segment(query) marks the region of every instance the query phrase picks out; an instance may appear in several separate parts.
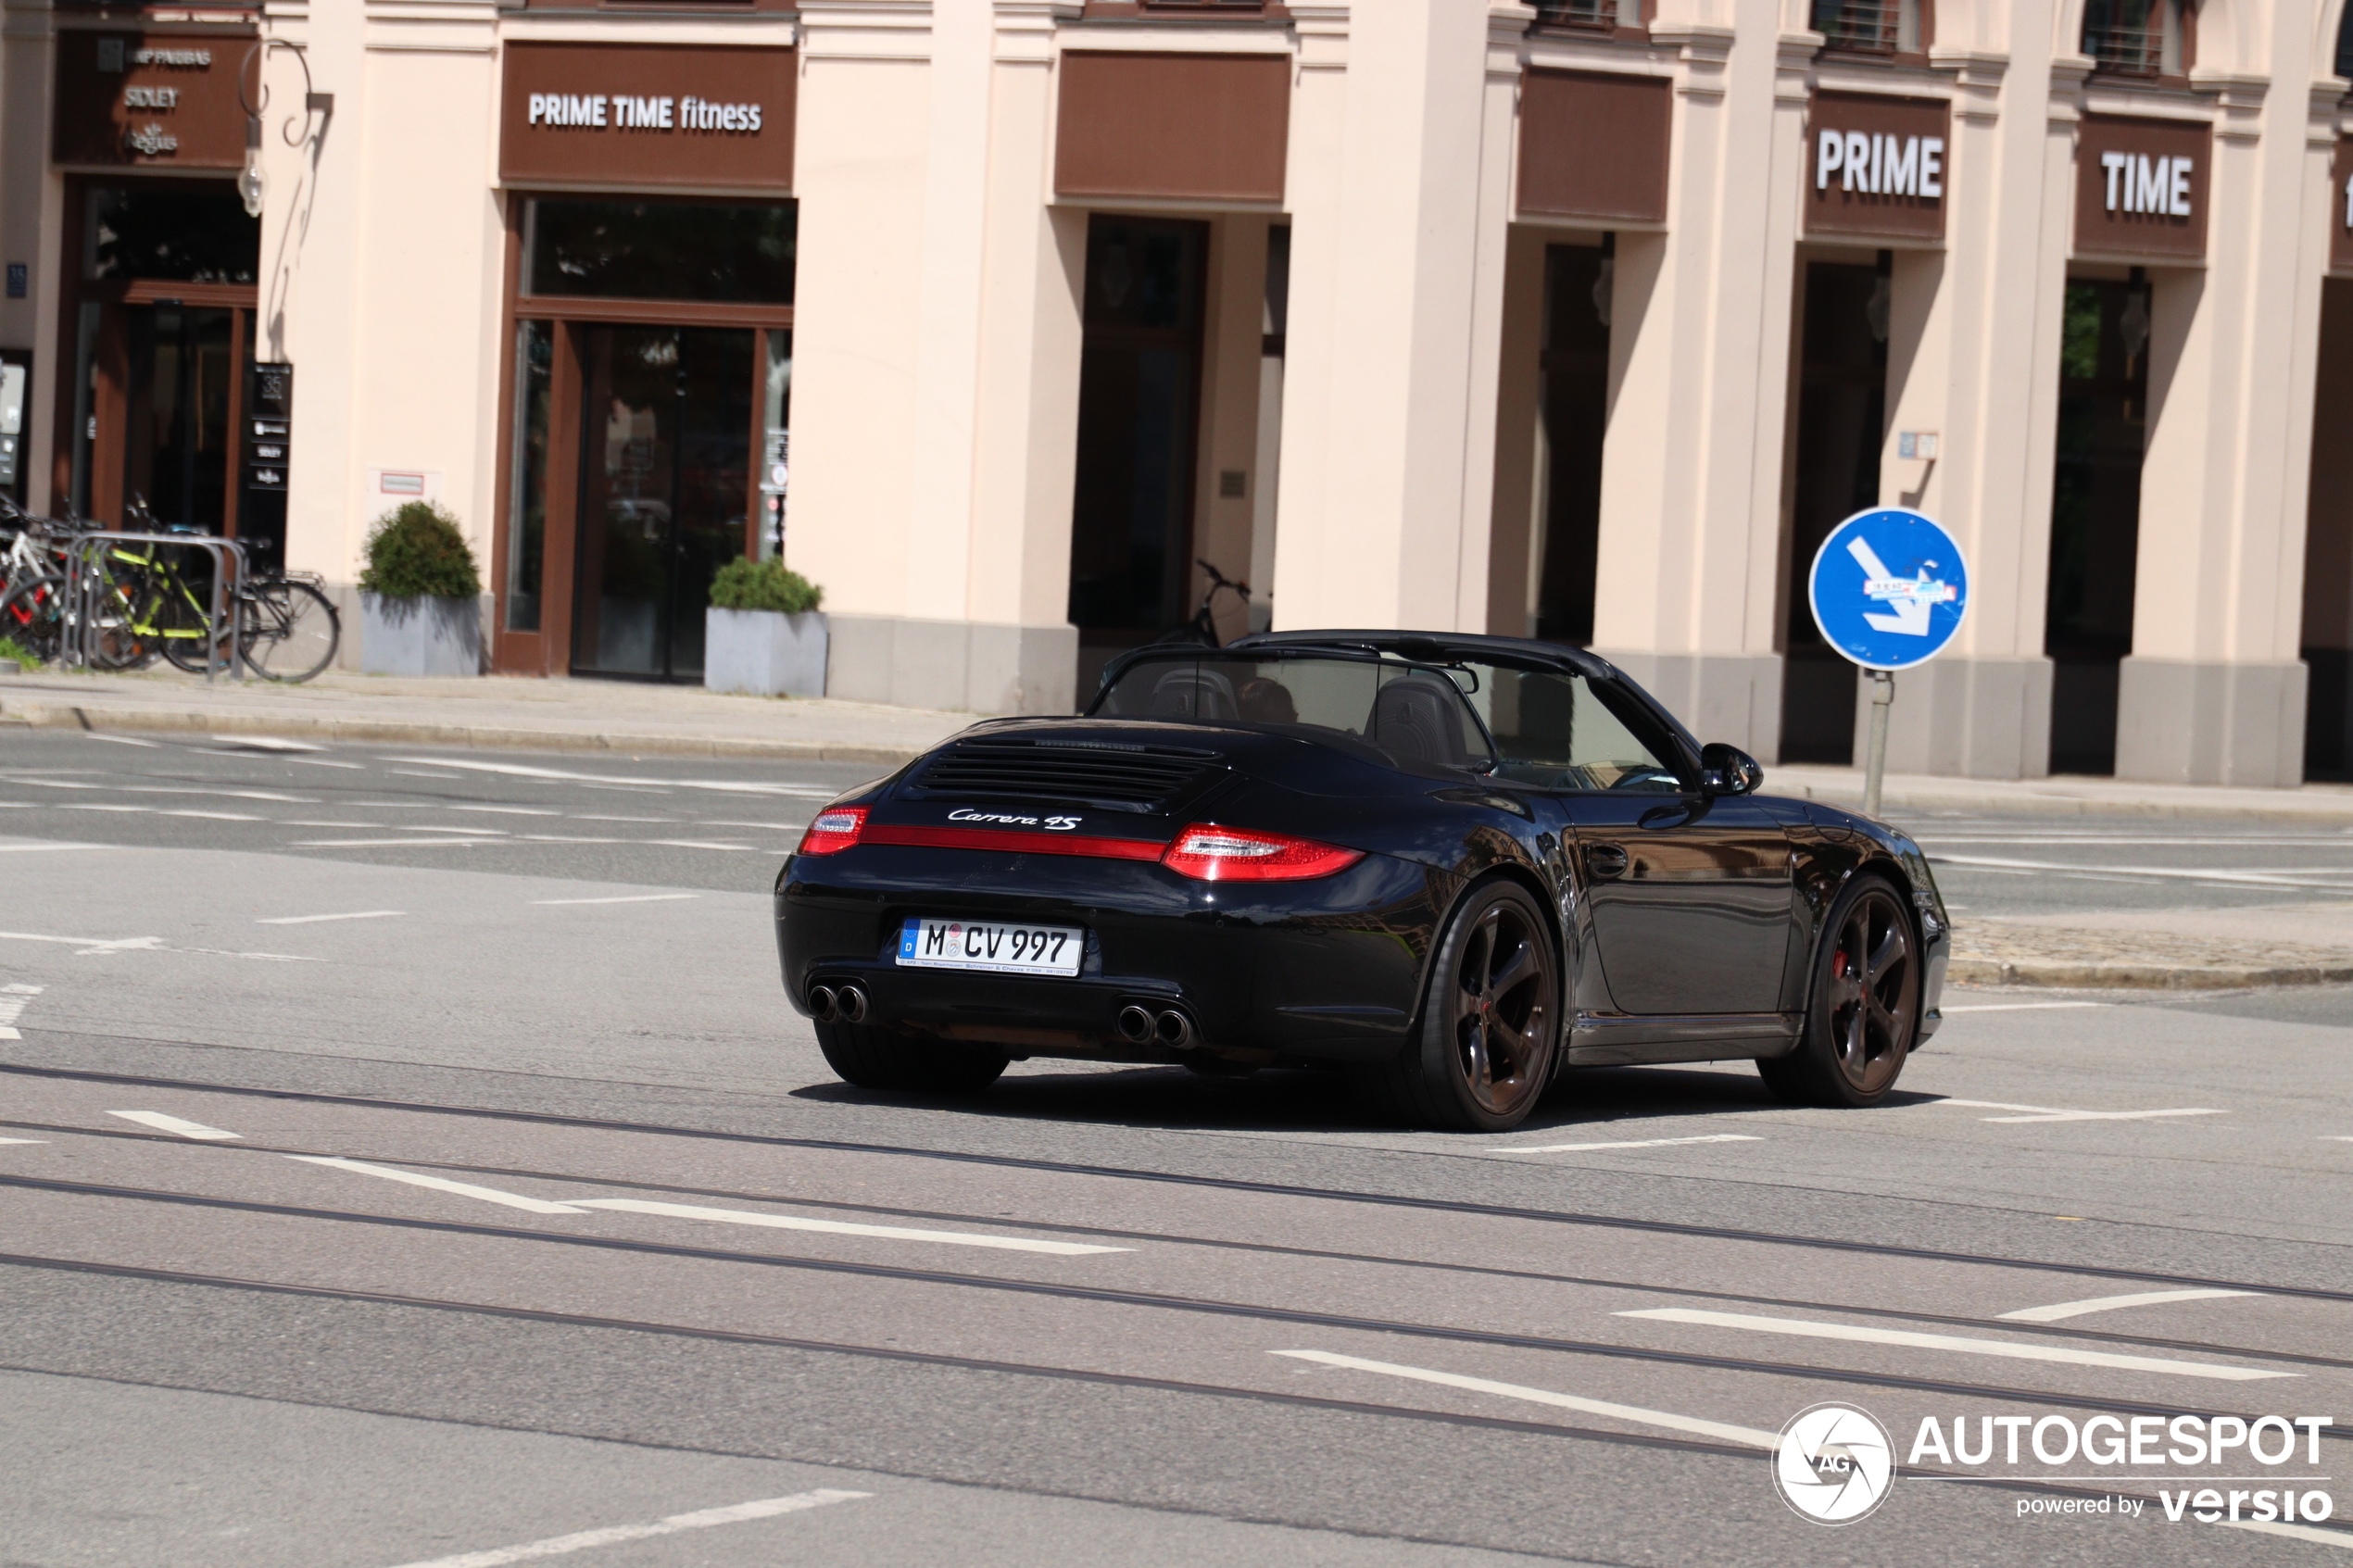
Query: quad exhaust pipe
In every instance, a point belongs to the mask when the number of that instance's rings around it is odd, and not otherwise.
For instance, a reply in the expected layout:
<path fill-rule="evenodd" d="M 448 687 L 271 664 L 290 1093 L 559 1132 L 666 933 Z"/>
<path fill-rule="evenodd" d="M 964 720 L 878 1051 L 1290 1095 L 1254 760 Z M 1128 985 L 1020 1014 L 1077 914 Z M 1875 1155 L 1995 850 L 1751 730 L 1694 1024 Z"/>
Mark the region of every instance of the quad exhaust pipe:
<path fill-rule="evenodd" d="M 1116 1016 L 1115 1026 L 1121 1037 L 1131 1044 L 1141 1045 L 1154 1043 L 1170 1049 L 1183 1050 L 1196 1043 L 1193 1026 L 1186 1014 L 1174 1009 L 1162 1010 L 1156 1013 L 1145 1006 L 1131 1003 L 1122 1008 Z"/>
<path fill-rule="evenodd" d="M 837 987 L 820 984 L 812 987 L 808 996 L 810 1010 L 816 1021 L 829 1022 L 839 1021 L 854 1023 L 862 1022 L 869 1011 L 869 1000 L 862 987 L 854 984 L 845 984 Z"/>

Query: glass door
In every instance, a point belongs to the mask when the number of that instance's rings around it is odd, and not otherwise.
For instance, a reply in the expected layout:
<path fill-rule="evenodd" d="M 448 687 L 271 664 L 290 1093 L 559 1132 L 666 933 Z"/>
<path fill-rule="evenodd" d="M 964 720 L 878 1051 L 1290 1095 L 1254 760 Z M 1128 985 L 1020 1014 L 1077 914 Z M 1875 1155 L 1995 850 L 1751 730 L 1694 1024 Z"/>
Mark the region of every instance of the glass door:
<path fill-rule="evenodd" d="M 577 673 L 690 680 L 701 677 L 708 589 L 720 566 L 743 552 L 751 479 L 755 333 L 749 330 L 638 326 L 590 326 L 583 332 L 583 420 L 571 668 Z"/>
<path fill-rule="evenodd" d="M 232 389 L 236 370 L 231 309 L 157 306 L 128 308 L 128 382 L 122 495 L 126 505 L 144 497 L 157 524 L 218 534 L 225 531 L 230 472 L 234 452 Z"/>

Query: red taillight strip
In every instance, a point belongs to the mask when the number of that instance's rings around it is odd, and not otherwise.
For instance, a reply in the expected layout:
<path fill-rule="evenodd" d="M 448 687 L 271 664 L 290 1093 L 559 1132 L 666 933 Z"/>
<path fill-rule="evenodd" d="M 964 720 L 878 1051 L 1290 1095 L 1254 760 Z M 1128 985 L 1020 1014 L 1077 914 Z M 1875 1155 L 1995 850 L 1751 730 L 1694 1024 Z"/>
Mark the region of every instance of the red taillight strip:
<path fill-rule="evenodd" d="M 926 826 L 869 823 L 859 837 L 860 844 L 1010 851 L 1158 862 L 1166 847 L 1165 843 L 1040 831 L 951 826 Z"/>

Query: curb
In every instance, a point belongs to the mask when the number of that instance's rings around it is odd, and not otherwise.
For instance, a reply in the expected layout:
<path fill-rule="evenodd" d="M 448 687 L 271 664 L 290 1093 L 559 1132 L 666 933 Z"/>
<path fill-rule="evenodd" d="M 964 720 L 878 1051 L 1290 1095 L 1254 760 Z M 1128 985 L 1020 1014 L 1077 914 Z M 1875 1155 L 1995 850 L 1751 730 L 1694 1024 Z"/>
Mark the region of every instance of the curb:
<path fill-rule="evenodd" d="M 733 759 L 774 759 L 900 765 L 930 749 L 833 742 L 741 739 L 661 734 L 609 734 L 287 715 L 211 714 L 19 702 L 0 702 L 0 723 L 94 732 L 145 732 L 214 736 L 253 734 L 292 739 L 543 750 L 554 752 L 649 755 Z"/>
<path fill-rule="evenodd" d="M 2133 989 L 2214 990 L 2326 985 L 2353 982 L 2353 963 L 2269 967 L 2187 965 L 2124 961 L 2102 962 L 1957 957 L 1948 961 L 1947 982 L 1957 985 L 2028 986 L 2076 989 Z"/>

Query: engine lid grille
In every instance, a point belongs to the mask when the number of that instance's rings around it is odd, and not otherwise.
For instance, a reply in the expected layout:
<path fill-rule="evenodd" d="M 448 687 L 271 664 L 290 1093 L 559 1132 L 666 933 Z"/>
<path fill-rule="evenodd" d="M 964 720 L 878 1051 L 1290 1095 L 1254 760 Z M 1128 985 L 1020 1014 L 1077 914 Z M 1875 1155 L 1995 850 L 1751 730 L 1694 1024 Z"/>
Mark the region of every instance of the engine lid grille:
<path fill-rule="evenodd" d="M 1022 739 L 965 741 L 956 744 L 927 762 L 910 784 L 924 795 L 1071 801 L 1142 811 L 1158 811 L 1187 788 L 1219 769 L 1220 755 L 1213 751 L 1082 739 Z"/>

